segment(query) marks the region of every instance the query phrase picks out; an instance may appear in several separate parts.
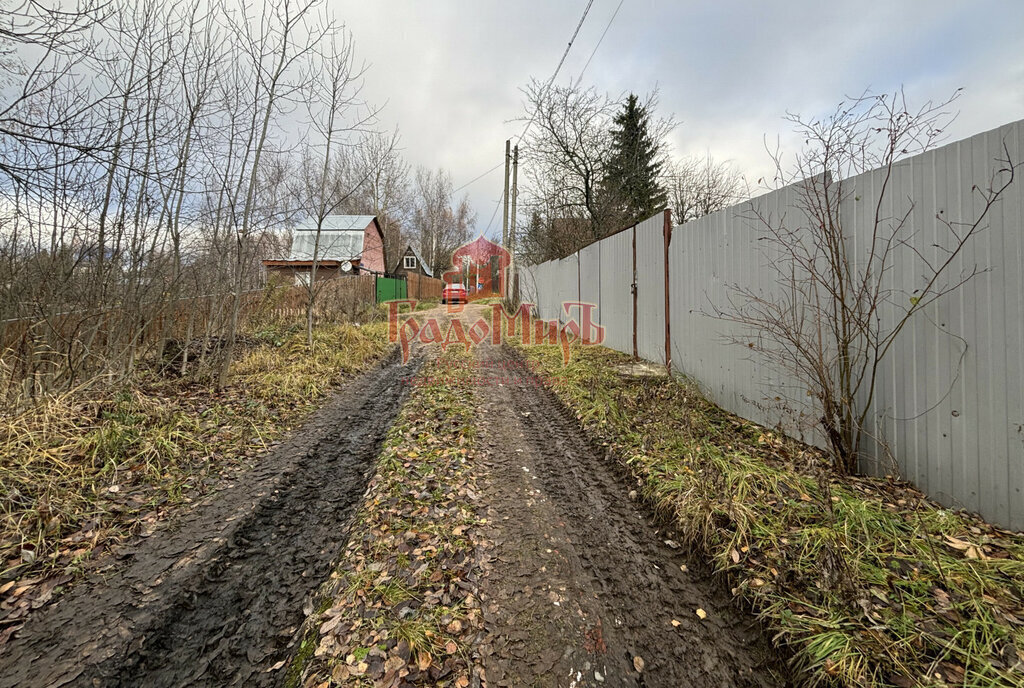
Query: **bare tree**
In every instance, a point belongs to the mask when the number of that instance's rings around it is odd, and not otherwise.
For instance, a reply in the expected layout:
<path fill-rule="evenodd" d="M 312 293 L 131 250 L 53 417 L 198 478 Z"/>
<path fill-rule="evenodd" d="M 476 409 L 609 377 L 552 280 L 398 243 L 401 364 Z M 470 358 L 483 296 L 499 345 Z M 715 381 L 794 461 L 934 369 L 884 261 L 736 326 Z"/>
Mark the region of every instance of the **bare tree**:
<path fill-rule="evenodd" d="M 18 155 L 29 150 L 60 148 L 64 156 L 90 158 L 104 148 L 103 139 L 96 136 L 95 120 L 92 116 L 105 97 L 79 85 L 71 88 L 75 68 L 91 59 L 93 46 L 90 34 L 105 16 L 104 3 L 87 0 L 73 6 L 29 0 L 4 0 L 0 5 L 0 119 L 0 139 L 3 143 L 0 159 L 0 171 L 17 183 L 26 184 L 32 172 L 51 168 L 55 161 L 44 156 Z M 46 108 L 43 103 L 51 99 L 59 90 L 63 100 L 61 108 Z"/>
<path fill-rule="evenodd" d="M 522 258 L 528 263 L 537 264 L 550 260 L 559 259 L 569 255 L 590 242 L 591 233 L 589 222 L 583 218 L 550 216 L 534 205 L 531 212 L 516 228 L 516 242 L 519 247 L 517 258 Z"/>
<path fill-rule="evenodd" d="M 563 257 L 582 246 L 620 229 L 632 220 L 624 210 L 619 188 L 609 180 L 609 167 L 614 151 L 614 120 L 624 100 L 600 93 L 594 88 L 583 89 L 576 86 L 551 86 L 533 80 L 524 90 L 527 128 L 528 135 L 521 154 L 525 185 L 521 207 L 529 221 L 517 230 L 525 253 L 535 261 Z M 653 168 L 661 168 L 668 163 L 667 137 L 677 124 L 673 117 L 655 117 L 659 93 L 655 90 L 646 96 L 640 108 L 645 112 L 646 140 L 653 148 Z"/>
<path fill-rule="evenodd" d="M 258 21 L 252 21 L 242 13 L 231 14 L 232 27 L 252 68 L 253 83 L 250 87 L 252 123 L 244 151 L 239 188 L 245 190 L 234 214 L 236 257 L 233 273 L 234 288 L 226 347 L 218 378 L 218 386 L 226 383 L 236 339 L 242 291 L 245 245 L 256 217 L 257 186 L 262 170 L 261 163 L 270 135 L 271 124 L 283 106 L 299 89 L 303 79 L 294 77 L 295 70 L 300 67 L 300 60 L 310 53 L 318 42 L 333 31 L 333 26 L 312 24 L 316 0 L 285 1 L 263 6 L 263 14 Z"/>
<path fill-rule="evenodd" d="M 521 159 L 525 172 L 528 200 L 522 205 L 531 206 L 549 220 L 557 218 L 578 218 L 586 220 L 590 240 L 600 238 L 605 230 L 606 209 L 601 205 L 600 186 L 606 174 L 606 164 L 611 146 L 610 123 L 619 103 L 593 88 L 585 89 L 549 85 L 533 80 L 524 91 L 530 132 Z"/>
<path fill-rule="evenodd" d="M 453 197 L 451 177 L 444 169 L 430 170 L 420 166 L 415 173 L 413 222 L 420 248 L 420 254 L 425 258 L 436 276 L 450 267 L 452 252 L 469 238 L 469 229 L 475 220 L 466 195 L 457 201 Z"/>
<path fill-rule="evenodd" d="M 0 391 L 10 403 L 32 402 L 56 390 L 127 379 L 142 358 L 180 362 L 179 372 L 224 385 L 247 304 L 259 299 L 266 280 L 260 259 L 274 255 L 283 232 L 299 213 L 320 218 L 333 211 L 377 214 L 395 252 L 411 212 L 407 166 L 396 151 L 397 137 L 365 131 L 374 109 L 358 101 L 358 76 L 348 36 L 342 36 L 321 0 L 259 0 L 239 5 L 212 0 L 83 0 L 77 5 L 47 0 L 0 0 L 0 213 Z M 443 247 L 466 232 L 472 219 L 467 203 L 451 203 L 450 184 L 435 186 L 449 202 L 426 232 Z M 303 132 L 294 110 L 310 104 L 310 128 Z M 201 346 L 179 348 L 179 337 Z"/>
<path fill-rule="evenodd" d="M 674 221 L 678 224 L 684 224 L 698 218 L 723 209 L 741 200 L 746 195 L 743 177 L 728 162 L 715 162 L 709 154 L 703 157 L 688 157 L 676 162 L 667 169 L 666 183 Z"/>
<path fill-rule="evenodd" d="M 389 259 L 394 260 L 403 251 L 403 221 L 410 211 L 409 166 L 399 154 L 400 137 L 397 130 L 390 134 L 376 132 L 366 135 L 356 148 L 355 161 L 358 176 L 365 179 L 361 201 L 365 211 L 378 217 L 384 237 L 384 251 L 386 259 L 386 267 L 390 266 Z"/>
<path fill-rule="evenodd" d="M 1014 179 L 1016 166 L 1008 152 L 986 187 L 975 185 L 978 214 L 958 221 L 936 214 L 936 253 L 926 256 L 911 244 L 914 232 L 909 220 L 915 200 L 893 198 L 891 183 L 899 158 L 932 148 L 950 117 L 946 112 L 953 99 L 912 109 L 901 92 L 887 95 L 865 95 L 840 105 L 830 117 L 808 120 L 792 114 L 789 119 L 808 144 L 793 166 L 803 218 L 794 214 L 778 217 L 754 211 L 777 278 L 777 289 L 767 294 L 754 289 L 736 288 L 729 308 L 719 308 L 718 315 L 759 333 L 740 342 L 796 376 L 807 387 L 821 414 L 818 422 L 828 442 L 837 470 L 854 473 L 857 469 L 880 366 L 909 322 L 938 300 L 957 290 L 982 270 L 976 264 L 958 272 L 953 265 L 983 228 L 990 210 Z M 876 168 L 882 181 L 874 189 L 873 217 L 866 232 L 854 241 L 840 208 L 854 192 L 850 177 Z M 893 285 L 893 266 L 907 260 L 913 261 L 915 288 L 909 294 Z M 775 160 L 784 179 L 780 157 Z"/>
<path fill-rule="evenodd" d="M 324 220 L 359 187 L 364 180 L 360 180 L 346 189 L 344 176 L 334 174 L 332 184 L 331 166 L 334 161 L 335 148 L 343 144 L 342 136 L 366 125 L 376 113 L 366 113 L 350 121 L 350 112 L 363 105 L 359 98 L 361 79 L 365 68 L 354 65 L 354 47 L 350 34 L 337 32 L 328 36 L 326 49 L 320 51 L 314 63 L 316 78 L 312 79 L 308 104 L 313 127 L 321 137 L 319 171 L 305 174 L 305 197 L 310 205 L 311 217 L 315 222 L 315 235 L 311 269 L 308 281 L 305 286 L 307 291 L 306 320 L 307 346 L 313 347 L 313 324 L 316 298 L 322 285 L 318 285 L 316 280 Z"/>

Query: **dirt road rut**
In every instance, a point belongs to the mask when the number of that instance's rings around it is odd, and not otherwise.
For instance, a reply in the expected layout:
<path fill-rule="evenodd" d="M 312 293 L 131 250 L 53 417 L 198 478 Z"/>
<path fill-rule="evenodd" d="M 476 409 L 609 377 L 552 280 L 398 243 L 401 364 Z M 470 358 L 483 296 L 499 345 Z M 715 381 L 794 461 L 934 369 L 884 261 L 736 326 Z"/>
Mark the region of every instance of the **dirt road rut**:
<path fill-rule="evenodd" d="M 600 449 L 591 445 L 557 399 L 524 370 L 514 370 L 520 359 L 508 350 L 482 346 L 477 353 L 491 381 L 479 385 L 481 441 L 486 457 L 489 537 L 495 544 L 482 589 L 484 611 L 490 634 L 483 650 L 488 686 L 702 686 L 775 686 L 781 683 L 774 669 L 782 665 L 750 616 L 734 609 L 718 582 L 697 570 L 631 497 L 629 483 Z"/>
<path fill-rule="evenodd" d="M 269 670 L 288 656 L 288 646 L 303 616 L 304 603 L 326 575 L 348 538 L 350 517 L 361 499 L 383 437 L 397 413 L 408 388 L 400 379 L 416 372 L 416 361 L 404 366 L 393 359 L 358 378 L 309 419 L 300 432 L 268 454 L 230 485 L 130 550 L 119 553 L 126 563 L 108 578 L 83 581 L 68 595 L 30 621 L 0 654 L 0 687 L 83 685 L 124 686 L 266 686 L 278 684 L 281 671 Z"/>

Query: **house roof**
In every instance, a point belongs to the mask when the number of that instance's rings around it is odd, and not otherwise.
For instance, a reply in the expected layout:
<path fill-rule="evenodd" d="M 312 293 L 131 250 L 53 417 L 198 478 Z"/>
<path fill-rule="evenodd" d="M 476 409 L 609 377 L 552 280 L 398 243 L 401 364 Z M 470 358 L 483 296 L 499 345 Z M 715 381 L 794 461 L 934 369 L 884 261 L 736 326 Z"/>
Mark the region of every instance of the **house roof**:
<path fill-rule="evenodd" d="M 329 260 L 345 261 L 358 259 L 362 256 L 364 245 L 364 229 L 376 219 L 372 215 L 333 215 L 324 217 L 318 247 L 317 242 L 316 220 L 308 218 L 297 225 L 293 232 L 291 251 L 288 260 L 295 261 L 313 261 L 315 252 L 318 261 Z"/>
<path fill-rule="evenodd" d="M 322 231 L 338 231 L 355 230 L 362 231 L 372 222 L 376 219 L 374 215 L 328 215 L 324 217 L 322 225 Z M 308 216 L 306 219 L 298 223 L 295 228 L 298 231 L 316 231 L 316 219 Z"/>
<path fill-rule="evenodd" d="M 411 250 L 413 254 L 416 258 L 423 271 L 427 277 L 433 277 L 433 272 L 431 268 L 423 259 L 416 249 L 411 245 L 407 245 L 407 251 Z"/>

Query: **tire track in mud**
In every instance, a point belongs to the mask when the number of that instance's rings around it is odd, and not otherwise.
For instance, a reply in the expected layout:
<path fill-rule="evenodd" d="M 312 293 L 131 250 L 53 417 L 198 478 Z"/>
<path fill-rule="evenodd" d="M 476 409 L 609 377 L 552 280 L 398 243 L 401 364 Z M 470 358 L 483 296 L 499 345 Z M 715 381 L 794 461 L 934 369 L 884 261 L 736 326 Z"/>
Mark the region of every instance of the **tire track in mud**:
<path fill-rule="evenodd" d="M 486 501 L 491 505 L 489 537 L 496 543 L 483 587 L 489 636 L 483 652 L 489 686 L 725 686 L 764 687 L 784 684 L 782 663 L 752 617 L 735 609 L 718 583 L 665 540 L 670 539 L 630 497 L 629 481 L 605 456 L 606 452 L 593 446 L 561 403 L 530 374 L 521 369 L 502 384 L 481 385 L 481 439 L 488 454 Z M 522 364 L 522 359 L 507 349 L 480 347 L 480 359 L 491 364 Z M 697 618 L 697 608 L 707 611 L 707 619 Z"/>
<path fill-rule="evenodd" d="M 270 686 L 281 682 L 281 672 L 268 670 L 287 658 L 296 631 L 304 617 L 303 608 L 325 577 L 348 539 L 351 517 L 361 500 L 383 439 L 399 410 L 408 387 L 401 380 L 419 370 L 419 358 L 401 366 L 394 355 L 382 365 L 352 380 L 287 440 L 259 459 L 259 463 L 185 514 L 120 556 L 129 561 L 108 578 L 83 580 L 68 595 L 32 619 L 0 653 L 0 686 Z"/>

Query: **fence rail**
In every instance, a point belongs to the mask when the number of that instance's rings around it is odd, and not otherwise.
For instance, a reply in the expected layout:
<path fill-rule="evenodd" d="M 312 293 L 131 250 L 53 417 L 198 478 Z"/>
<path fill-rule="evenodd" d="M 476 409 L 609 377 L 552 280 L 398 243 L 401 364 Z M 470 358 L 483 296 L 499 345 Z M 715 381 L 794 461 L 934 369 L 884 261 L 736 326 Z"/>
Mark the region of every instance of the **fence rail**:
<path fill-rule="evenodd" d="M 1024 529 L 1024 185 L 1019 179 L 1007 190 L 987 218 L 987 229 L 976 236 L 952 269 L 957 275 L 977 267 L 984 271 L 948 297 L 926 307 L 903 332 L 879 371 L 867 432 L 871 437 L 861 469 L 875 475 L 891 470 L 893 459 L 900 473 L 940 503 L 968 509 L 1008 528 Z M 580 301 L 597 305 L 597 320 L 606 330 L 606 346 L 664 364 L 698 382 L 712 400 L 736 414 L 769 426 L 780 426 L 812 443 L 822 444 L 816 431 L 807 429 L 820 414 L 800 381 L 734 340 L 759 336 L 713 315 L 743 288 L 767 295 L 780 288 L 772 264 L 780 258 L 757 238 L 763 234 L 754 218 L 800 214 L 797 186 L 790 186 L 672 229 L 666 211 L 562 259 L 519 269 L 521 299 L 534 304 L 540 318 L 566 320 L 563 302 Z M 886 275 L 884 288 L 912 295 L 916 276 L 914 255 L 938 256 L 949 247 L 937 217 L 956 222 L 976 217 L 980 206 L 973 187 L 986 188 L 1007 149 L 1014 163 L 1024 162 L 1024 120 L 899 161 L 882 199 L 883 171 L 870 171 L 843 182 L 852 191 L 839 208 L 855 256 L 863 256 L 879 199 L 886 217 L 908 216 L 908 250 Z M 890 326 L 899 313 L 894 307 L 881 309 L 882 327 Z"/>

